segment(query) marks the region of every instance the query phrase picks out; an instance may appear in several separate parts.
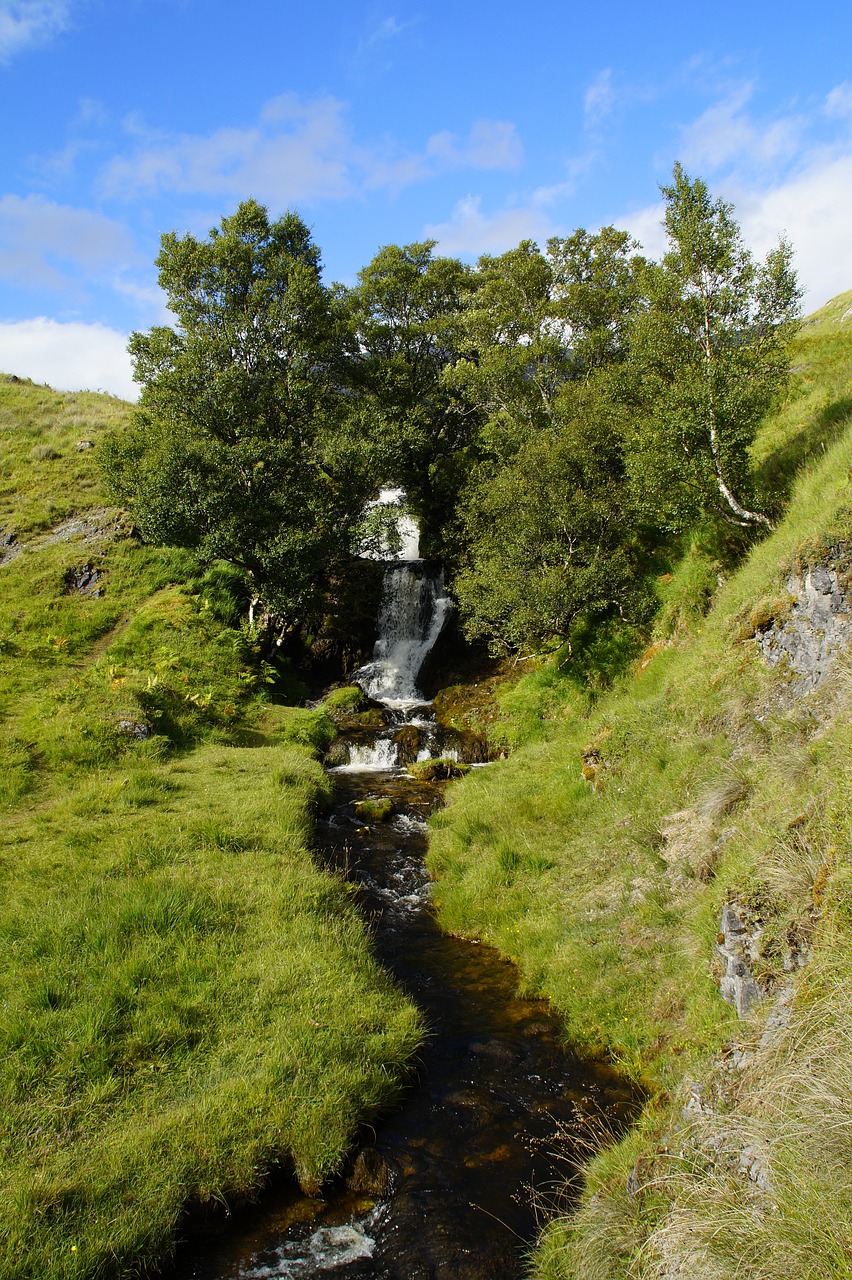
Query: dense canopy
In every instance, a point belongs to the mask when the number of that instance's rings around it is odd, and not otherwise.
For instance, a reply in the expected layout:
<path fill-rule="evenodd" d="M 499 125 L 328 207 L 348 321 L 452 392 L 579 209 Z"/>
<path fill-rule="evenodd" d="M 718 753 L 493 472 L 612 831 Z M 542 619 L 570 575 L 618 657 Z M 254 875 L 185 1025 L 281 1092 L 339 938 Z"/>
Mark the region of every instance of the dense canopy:
<path fill-rule="evenodd" d="M 677 166 L 663 193 L 668 250 L 659 264 L 645 260 L 627 233 L 608 227 L 481 258 L 475 268 L 436 254 L 434 242 L 384 246 L 351 287 L 326 287 L 309 230 L 294 212 L 272 222 L 266 209 L 249 199 L 204 239 L 165 234 L 157 265 L 176 323 L 132 336 L 130 347 L 143 393 L 135 422 L 106 452 L 112 488 L 131 508 L 145 538 L 192 547 L 201 561 L 228 560 L 244 577 L 246 594 L 287 628 L 312 626 L 332 599 L 358 540 L 365 503 L 383 484 L 401 484 L 424 523 L 424 545 L 449 566 L 466 630 L 500 649 L 567 643 L 592 618 L 637 622 L 645 614 L 654 565 L 692 529 L 770 528 L 773 494 L 759 495 L 748 452 L 757 424 L 784 383 L 799 294 L 784 241 L 758 265 L 745 247 L 731 208 Z"/>

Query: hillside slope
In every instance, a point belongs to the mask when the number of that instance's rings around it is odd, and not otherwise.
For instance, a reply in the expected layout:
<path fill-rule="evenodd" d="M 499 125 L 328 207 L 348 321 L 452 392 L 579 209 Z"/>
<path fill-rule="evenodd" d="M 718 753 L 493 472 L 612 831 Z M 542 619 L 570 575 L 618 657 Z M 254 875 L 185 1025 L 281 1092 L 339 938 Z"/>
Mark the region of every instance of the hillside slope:
<path fill-rule="evenodd" d="M 606 1054 L 649 1089 L 650 1100 L 635 1132 L 591 1163 L 580 1212 L 546 1230 L 533 1267 L 538 1277 L 583 1280 L 697 1280 L 849 1277 L 852 1246 L 852 651 L 852 294 L 845 294 L 811 318 L 798 337 L 790 394 L 755 443 L 755 458 L 767 489 L 790 493 L 785 516 L 736 573 L 717 587 L 715 567 L 697 544 L 661 584 L 660 634 L 629 679 L 593 703 L 553 667 L 533 674 L 511 695 L 529 741 L 510 757 L 453 785 L 447 808 L 433 819 L 431 862 L 444 927 L 486 939 L 517 960 L 531 989 L 548 993 L 564 1014 L 569 1039 Z"/>
<path fill-rule="evenodd" d="M 325 715 L 271 703 L 253 635 L 241 625 L 224 568 L 197 579 L 183 552 L 144 547 L 101 491 L 95 457 L 103 431 L 126 419 L 131 407 L 103 395 L 64 395 L 8 377 L 0 379 L 0 942 L 4 958 L 0 983 L 0 1278 L 131 1276 L 167 1257 L 185 1207 L 249 1196 L 272 1165 L 285 1165 L 309 1187 L 338 1164 L 360 1118 L 389 1102 L 421 1034 L 418 1017 L 372 958 L 360 918 L 344 885 L 315 869 L 308 850 L 311 810 L 328 786 L 313 754 L 335 731 Z"/>

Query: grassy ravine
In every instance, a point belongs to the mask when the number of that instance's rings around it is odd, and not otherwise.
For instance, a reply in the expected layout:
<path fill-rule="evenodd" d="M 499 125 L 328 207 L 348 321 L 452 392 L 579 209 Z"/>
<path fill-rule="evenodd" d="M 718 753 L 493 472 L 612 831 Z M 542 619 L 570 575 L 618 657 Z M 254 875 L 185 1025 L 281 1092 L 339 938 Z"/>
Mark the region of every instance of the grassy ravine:
<path fill-rule="evenodd" d="M 592 1161 L 580 1211 L 546 1229 L 532 1264 L 538 1280 L 646 1280 L 677 1276 L 697 1280 L 833 1280 L 852 1276 L 852 657 L 841 659 L 822 689 L 804 699 L 793 695 L 783 669 L 769 670 L 758 653 L 753 630 L 785 607 L 785 579 L 794 567 L 823 562 L 833 546 L 849 564 L 852 540 L 852 321 L 839 320 L 852 303 L 849 293 L 820 311 L 799 336 L 789 397 L 765 426 L 754 452 L 765 479 L 790 493 L 785 516 L 701 614 L 714 568 L 695 547 L 661 588 L 660 635 L 632 676 L 593 703 L 551 666 L 528 676 L 510 695 L 519 747 L 511 757 L 450 786 L 447 807 L 432 819 L 431 864 L 444 927 L 485 938 L 518 961 L 529 989 L 547 993 L 565 1015 L 569 1039 L 611 1058 L 650 1090 L 650 1101 L 635 1131 Z M 751 1020 L 742 1023 L 718 995 L 714 951 L 722 904 L 736 898 L 764 922 L 757 973 L 771 991 Z M 790 975 L 783 965 L 792 947 L 810 950 L 810 962 L 795 974 L 791 1020 L 740 1070 L 730 1047 L 755 1044 Z M 694 1085 L 703 1104 L 685 1109 Z"/>
<path fill-rule="evenodd" d="M 0 378 L 0 545 L 13 532 L 24 551 L 0 565 L 0 1092 L 0 1276 L 5 1280 L 132 1276 L 167 1256 L 186 1207 L 251 1195 L 272 1165 L 283 1164 L 309 1186 L 337 1165 L 361 1118 L 390 1101 L 421 1033 L 417 1015 L 374 963 L 346 886 L 314 868 L 307 847 L 311 809 L 323 801 L 327 784 L 314 756 L 335 731 L 327 715 L 270 703 L 254 640 L 238 627 L 223 571 L 194 581 L 190 561 L 179 552 L 143 547 L 101 493 L 96 463 L 97 439 L 129 409 L 106 396 L 68 394 Z M 99 597 L 74 588 L 93 566 Z"/>

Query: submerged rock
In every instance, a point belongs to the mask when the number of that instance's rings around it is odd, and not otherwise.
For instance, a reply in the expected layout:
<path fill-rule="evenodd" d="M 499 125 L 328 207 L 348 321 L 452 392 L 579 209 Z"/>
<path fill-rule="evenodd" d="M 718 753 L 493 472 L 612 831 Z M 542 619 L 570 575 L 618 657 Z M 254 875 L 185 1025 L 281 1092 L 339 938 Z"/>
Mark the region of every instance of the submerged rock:
<path fill-rule="evenodd" d="M 385 1197 L 392 1189 L 398 1171 L 393 1163 L 374 1148 L 364 1148 L 357 1155 L 350 1174 L 346 1179 L 346 1185 L 350 1191 L 377 1199 Z"/>

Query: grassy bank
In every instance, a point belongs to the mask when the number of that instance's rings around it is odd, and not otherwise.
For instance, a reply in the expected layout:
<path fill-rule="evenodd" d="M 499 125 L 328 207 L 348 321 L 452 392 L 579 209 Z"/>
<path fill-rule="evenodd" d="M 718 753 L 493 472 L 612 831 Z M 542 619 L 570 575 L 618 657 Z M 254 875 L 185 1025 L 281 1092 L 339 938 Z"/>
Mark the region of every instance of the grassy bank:
<path fill-rule="evenodd" d="M 64 396 L 29 383 L 0 381 L 0 656 L 0 939 L 5 959 L 0 1000 L 0 1079 L 4 1099 L 0 1177 L 0 1277 L 130 1276 L 167 1255 L 186 1207 L 253 1194 L 272 1165 L 284 1164 L 309 1186 L 336 1167 L 360 1119 L 390 1101 L 421 1034 L 417 1015 L 376 967 L 346 886 L 314 868 L 308 848 L 311 810 L 325 799 L 326 781 L 313 755 L 334 733 L 327 716 L 269 702 L 272 674 L 259 660 L 255 638 L 243 628 L 223 568 L 199 578 L 182 552 L 143 547 L 101 493 L 95 456 L 101 433 L 126 415 L 129 407 L 103 396 Z"/>
<path fill-rule="evenodd" d="M 663 583 L 660 634 L 629 679 L 595 701 L 552 668 L 529 675 L 511 696 L 521 744 L 511 757 L 452 786 L 448 807 L 434 818 L 430 858 L 445 926 L 485 938 L 518 961 L 530 990 L 547 992 L 565 1015 L 569 1039 L 610 1058 L 651 1090 L 651 1100 L 635 1133 L 591 1163 L 580 1213 L 546 1231 L 534 1265 L 538 1277 L 584 1280 L 663 1277 L 849 1277 L 852 1252 L 852 1116 L 848 989 L 852 974 L 851 663 L 841 658 L 820 690 L 802 696 L 784 665 L 768 668 L 755 635 L 789 608 L 788 575 L 829 562 L 848 574 L 852 528 L 849 478 L 852 473 L 852 326 L 841 318 L 852 300 L 847 294 L 828 306 L 800 335 L 790 396 L 764 428 L 755 455 L 765 477 L 790 494 L 785 516 L 735 575 L 718 587 L 704 617 L 715 569 L 697 546 Z M 746 1021 L 720 999 L 716 945 L 723 905 L 734 901 L 759 932 L 753 969 L 766 996 Z"/>

